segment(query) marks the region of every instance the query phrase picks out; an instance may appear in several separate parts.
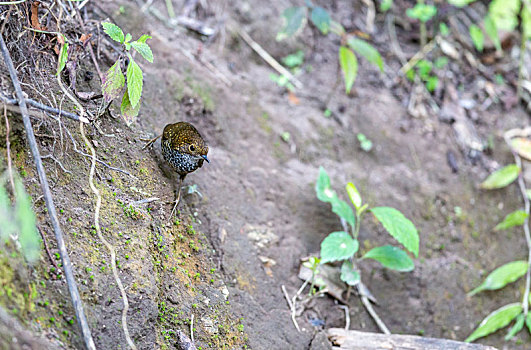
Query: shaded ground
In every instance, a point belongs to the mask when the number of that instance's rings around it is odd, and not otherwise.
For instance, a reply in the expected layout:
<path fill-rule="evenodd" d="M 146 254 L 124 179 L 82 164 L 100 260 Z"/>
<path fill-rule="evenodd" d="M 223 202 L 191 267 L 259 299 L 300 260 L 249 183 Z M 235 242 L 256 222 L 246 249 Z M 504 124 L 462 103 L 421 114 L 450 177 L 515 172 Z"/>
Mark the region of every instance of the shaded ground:
<path fill-rule="evenodd" d="M 354 182 L 370 205 L 388 205 L 399 209 L 415 223 L 421 235 L 420 255 L 413 273 L 394 273 L 372 264 L 361 276 L 379 301 L 377 311 L 393 332 L 463 340 L 490 311 L 521 298 L 519 284 L 467 299 L 465 294 L 480 282 L 485 273 L 506 262 L 526 256 L 524 236 L 516 230 L 495 233 L 491 230 L 504 215 L 520 206 L 516 187 L 484 194 L 475 187 L 497 163 L 504 164 L 511 160 L 498 131 L 525 124 L 527 116 L 519 107 L 505 113 L 495 105 L 476 122 L 481 138 L 494 137 L 494 156 L 484 157 L 486 166 L 472 165 L 457 147 L 453 130 L 434 116 L 413 120 L 385 77 L 363 60 L 352 98 L 345 96 L 339 88 L 329 103 L 333 118 L 323 117 L 324 102 L 337 77 L 336 51 L 338 42 L 322 36 L 311 37 L 313 51 L 301 43 L 278 44 L 274 40 L 281 12 L 288 2 L 268 3 L 250 1 L 226 7 L 227 27 L 225 46 L 206 46 L 190 33 L 170 30 L 131 3 L 106 5 L 115 20 L 135 37 L 144 32 L 151 33 L 156 65 L 141 65 L 145 73 L 144 95 L 138 123 L 129 128 L 120 120 L 105 116 L 97 122 L 105 135 L 91 130 L 101 160 L 132 173 L 133 177 L 98 166 L 97 184 L 104 197 L 101 220 L 105 235 L 117 247 L 121 278 L 130 296 L 129 328 L 139 348 L 175 348 L 175 330 L 188 332 L 192 313 L 195 317 L 195 337 L 203 348 L 308 349 L 317 329 L 309 321 L 310 317 L 325 321 L 325 327 L 344 327 L 344 312 L 329 298 L 320 299 L 298 320 L 303 332 L 296 331 L 280 288 L 283 284 L 292 296 L 302 283 L 297 277 L 300 258 L 317 253 L 323 237 L 342 227 L 328 205 L 317 201 L 313 188 L 320 164 L 326 168 L 338 193 L 348 181 Z M 109 268 L 109 254 L 93 232 L 93 196 L 87 182 L 89 160 L 74 153 L 65 134 L 64 144 L 39 137 L 43 155 L 53 151 L 71 174 L 67 174 L 50 159 L 46 164 L 81 291 L 97 346 L 103 349 L 126 347 L 119 321 L 122 304 Z M 74 325 L 65 282 L 50 271 L 46 254 L 37 268 L 10 269 L 5 255 L 2 265 L 2 304 L 22 315 L 28 325 L 72 348 L 80 347 L 79 333 Z M 159 201 L 141 205 L 134 202 L 155 196 L 166 202 L 173 198 L 173 179 L 161 160 L 159 146 L 142 152 L 140 138 L 157 134 L 169 123 L 182 119 L 195 124 L 209 144 L 211 163 L 186 178 L 185 185 L 197 184 L 201 195 L 185 195 L 177 222 L 165 221 L 171 207 Z M 269 80 L 270 70 L 234 32 L 241 26 L 277 58 L 303 47 L 313 71 L 300 77 L 306 88 L 298 94 L 300 105 L 291 105 L 282 90 Z M 54 245 L 32 163 L 24 145 L 22 129 L 16 122 L 12 140 L 18 169 L 26 172 L 24 177 L 52 252 Z M 355 296 L 350 299 L 351 328 L 378 331 Z M 368 220 L 360 232 L 364 250 L 388 240 L 382 229 Z M 229 88 L 200 63 L 183 55 L 200 51 L 202 59 L 215 65 L 234 84 Z M 380 29 L 373 39 L 384 51 L 388 73 L 400 67 L 385 50 L 386 32 Z M 361 131 L 376 145 L 370 153 L 362 152 L 355 135 Z M 48 121 L 37 127 L 36 134 L 60 136 L 57 126 Z M 523 331 L 508 346 L 513 349 L 524 349 L 531 340 Z M 341 2 L 337 14 L 344 20 L 361 9 Z M 447 151 L 455 152 L 460 171 L 454 175 L 446 160 Z M 504 347 L 502 333 L 481 340 L 485 344 Z M 80 146 L 77 125 L 64 121 Z M 254 238 L 262 234 L 269 238 L 261 248 Z M 277 264 L 265 267 L 260 257 L 272 258 Z M 98 90 L 97 78 L 83 88 Z M 283 132 L 290 132 L 289 143 L 281 139 Z M 364 21 L 363 15 L 350 21 Z"/>

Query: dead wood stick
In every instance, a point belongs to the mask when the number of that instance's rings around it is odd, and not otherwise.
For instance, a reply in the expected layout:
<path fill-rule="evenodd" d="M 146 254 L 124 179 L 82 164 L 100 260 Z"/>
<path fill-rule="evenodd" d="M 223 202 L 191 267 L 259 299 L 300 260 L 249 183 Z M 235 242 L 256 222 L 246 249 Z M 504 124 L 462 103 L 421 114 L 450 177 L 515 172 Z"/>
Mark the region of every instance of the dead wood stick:
<path fill-rule="evenodd" d="M 472 344 L 456 341 L 444 339 L 428 338 L 410 335 L 388 335 L 350 330 L 349 332 L 341 328 L 331 328 L 327 330 L 327 336 L 334 346 L 333 349 L 342 350 L 378 350 L 382 349 L 405 350 L 496 350 L 495 348 L 478 344 Z"/>
<path fill-rule="evenodd" d="M 49 215 L 56 237 L 70 294 L 76 315 L 84 340 L 86 348 L 91 350 L 96 349 L 84 312 L 82 303 L 72 270 L 72 265 L 68 255 L 61 227 L 58 220 L 56 210 L 38 148 L 30 118 L 28 112 L 26 102 L 17 74 L 7 47 L 2 34 L 0 32 L 0 49 L 5 63 L 9 71 L 10 75 L 18 100 L 28 141 L 39 177 L 46 205 Z"/>
<path fill-rule="evenodd" d="M 66 117 L 73 120 L 78 121 L 85 123 L 91 122 L 86 118 L 78 115 L 45 105 L 31 99 L 25 99 L 26 104 L 34 107 L 49 113 L 57 115 Z M 20 105 L 19 100 L 17 99 L 10 99 L 4 96 L 0 95 L 0 101 L 8 105 Z"/>
<path fill-rule="evenodd" d="M 263 59 L 273 68 L 279 73 L 287 77 L 294 85 L 296 87 L 300 89 L 304 86 L 302 83 L 277 61 L 256 42 L 242 29 L 237 32 L 247 44 Z"/>

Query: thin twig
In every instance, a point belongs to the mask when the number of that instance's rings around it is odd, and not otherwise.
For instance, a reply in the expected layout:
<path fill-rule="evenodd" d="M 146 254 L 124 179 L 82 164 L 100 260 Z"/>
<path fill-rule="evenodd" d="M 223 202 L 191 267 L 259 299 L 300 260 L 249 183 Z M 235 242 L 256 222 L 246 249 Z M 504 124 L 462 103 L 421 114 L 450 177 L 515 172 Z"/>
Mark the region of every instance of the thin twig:
<path fill-rule="evenodd" d="M 282 285 L 281 288 L 285 297 L 290 308 L 291 313 L 291 317 L 292 321 L 296 328 L 298 332 L 302 332 L 301 331 L 295 317 L 296 315 L 296 311 L 292 302 L 290 299 L 288 294 L 284 285 Z"/>
<path fill-rule="evenodd" d="M 243 29 L 239 29 L 238 33 L 247 44 L 263 59 L 273 68 L 280 74 L 287 77 L 294 85 L 296 87 L 300 89 L 303 88 L 303 84 L 290 72 L 279 63 L 244 31 Z"/>
<path fill-rule="evenodd" d="M 194 334 L 193 330 L 194 330 L 193 326 L 194 320 L 194 315 L 192 312 L 191 317 L 190 329 L 191 339 L 192 343 L 194 343 Z"/>
<path fill-rule="evenodd" d="M 49 155 L 41 156 L 41 159 L 46 159 L 48 158 L 53 160 L 57 163 L 58 163 L 61 168 L 65 173 L 72 174 L 72 172 L 66 169 L 59 160 L 55 158 L 52 154 L 47 154 Z"/>
<path fill-rule="evenodd" d="M 59 273 L 60 270 L 57 264 L 53 258 L 48 246 L 46 238 L 43 232 L 39 227 L 38 230 L 40 232 L 43 242 L 45 249 L 49 258 L 57 273 Z"/>
<path fill-rule="evenodd" d="M 7 110 L 5 104 L 4 107 L 4 116 L 6 124 L 6 147 L 7 155 L 8 171 L 12 192 L 14 195 L 15 191 L 15 187 L 12 169 L 12 165 L 10 147 L 10 140 L 9 136 L 10 132 L 10 128 L 9 121 L 7 115 Z"/>
<path fill-rule="evenodd" d="M 90 122 L 87 118 L 79 116 L 73 113 L 68 112 L 55 108 L 42 104 L 34 100 L 30 99 L 25 99 L 26 104 L 42 110 L 49 113 L 55 114 L 60 116 L 64 116 L 68 118 L 76 121 L 80 121 L 84 123 L 88 123 Z M 6 104 L 11 105 L 19 105 L 19 100 L 15 99 L 10 99 L 4 96 L 0 95 L 0 101 Z"/>
<path fill-rule="evenodd" d="M 521 169 L 518 176 L 518 183 L 524 203 L 524 207 L 525 213 L 529 214 L 530 210 L 530 202 L 526 192 L 525 180 L 523 175 L 522 162 L 517 150 L 512 146 L 511 139 L 516 136 L 527 136 L 531 135 L 531 128 L 524 129 L 513 129 L 509 130 L 504 134 L 504 138 L 514 157 L 516 165 Z M 524 317 L 527 317 L 529 306 L 529 301 L 528 301 L 531 285 L 531 235 L 529 227 L 529 219 L 527 215 L 524 221 L 523 227 L 528 250 L 528 267 L 526 273 L 526 282 L 522 304 Z"/>
<path fill-rule="evenodd" d="M 344 329 L 347 330 L 351 329 L 350 328 L 350 319 L 349 310 L 348 306 L 344 305 L 339 305 L 339 307 L 345 311 L 345 325 Z"/>
<path fill-rule="evenodd" d="M 21 87 L 10 55 L 2 34 L 0 34 L 0 49 L 9 72 L 19 103 L 29 146 L 32 153 L 41 184 L 47 209 L 56 237 L 61 257 L 69 291 L 71 296 L 77 319 L 80 326 L 86 347 L 91 350 L 95 349 L 95 345 L 84 312 L 82 303 L 73 274 L 72 267 L 65 244 L 63 234 L 58 220 L 53 198 L 48 183 L 47 177 L 40 157 L 40 153 L 37 145 L 23 92 Z"/>
<path fill-rule="evenodd" d="M 364 306 L 379 328 L 384 334 L 391 334 L 391 333 L 384 323 L 379 317 L 378 315 L 372 307 L 372 306 L 369 300 L 366 296 L 362 295 L 360 297 Z"/>
<path fill-rule="evenodd" d="M 435 38 L 422 47 L 423 48 L 419 51 L 404 65 L 402 67 L 399 71 L 402 74 L 404 74 L 412 68 L 432 50 L 436 45 L 437 40 Z"/>

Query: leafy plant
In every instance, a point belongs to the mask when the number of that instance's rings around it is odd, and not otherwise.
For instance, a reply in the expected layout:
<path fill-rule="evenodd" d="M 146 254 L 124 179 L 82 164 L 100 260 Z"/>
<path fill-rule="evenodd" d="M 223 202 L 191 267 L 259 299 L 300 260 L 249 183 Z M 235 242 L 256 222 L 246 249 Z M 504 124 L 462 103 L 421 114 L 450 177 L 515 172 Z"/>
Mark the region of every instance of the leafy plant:
<path fill-rule="evenodd" d="M 405 251 L 397 247 L 389 245 L 375 247 L 359 257 L 359 233 L 361 222 L 366 213 L 371 212 L 376 220 L 380 222 L 386 231 L 390 235 L 416 257 L 418 257 L 419 247 L 419 236 L 415 225 L 399 211 L 390 207 L 379 207 L 369 208 L 368 204 L 363 203 L 361 195 L 353 183 L 349 182 L 346 186 L 346 191 L 354 209 L 346 202 L 340 199 L 336 192 L 332 189 L 329 176 L 321 166 L 315 189 L 318 199 L 331 204 L 332 210 L 341 220 L 345 222 L 344 231 L 331 232 L 321 243 L 321 264 L 338 261 L 342 261 L 341 272 L 341 280 L 353 287 L 360 282 L 361 278 L 358 266 L 363 260 L 370 259 L 377 261 L 385 267 L 394 270 L 406 272 L 414 269 L 414 262 Z"/>
<path fill-rule="evenodd" d="M 119 97 L 125 85 L 128 85 L 122 97 L 121 112 L 127 124 L 133 123 L 140 110 L 140 102 L 143 86 L 143 73 L 140 67 L 133 58 L 131 49 L 133 49 L 149 62 L 152 63 L 154 58 L 151 47 L 145 42 L 152 37 L 148 35 L 142 35 L 137 41 L 131 41 L 132 37 L 130 33 L 124 34 L 121 28 L 114 24 L 109 22 L 103 22 L 102 24 L 104 31 L 112 39 L 123 45 L 124 53 L 120 55 L 119 59 L 114 63 L 104 75 L 102 83 L 102 91 L 105 101 L 109 102 Z M 122 67 L 126 57 L 128 61 L 125 75 L 123 74 Z"/>
<path fill-rule="evenodd" d="M 308 20 L 308 14 L 310 22 L 325 36 L 330 32 L 339 36 L 341 40 L 341 44 L 338 55 L 340 66 L 343 73 L 346 94 L 349 94 L 357 76 L 358 70 L 358 61 L 355 53 L 362 56 L 375 65 L 383 72 L 383 61 L 378 51 L 371 45 L 367 42 L 354 36 L 353 34 L 347 33 L 340 23 L 333 21 L 329 13 L 323 8 L 312 4 L 311 1 L 307 0 L 305 6 L 293 7 L 287 8 L 283 13 L 284 25 L 275 38 L 279 41 L 295 36 L 302 31 Z"/>
<path fill-rule="evenodd" d="M 424 59 L 417 62 L 413 68 L 406 72 L 406 76 L 409 80 L 414 81 L 416 74 L 423 81 L 428 91 L 433 92 L 437 88 L 439 81 L 437 75 L 433 74 L 433 69 L 434 67 L 439 69 L 445 66 L 448 61 L 446 57 L 441 57 L 433 63 L 430 61 Z"/>
<path fill-rule="evenodd" d="M 360 144 L 360 146 L 365 152 L 369 152 L 372 149 L 373 145 L 372 141 L 367 138 L 364 134 L 360 133 L 358 133 L 357 136 L 357 138 Z"/>
<path fill-rule="evenodd" d="M 494 311 L 486 317 L 465 341 L 470 342 L 490 334 L 509 325 L 514 320 L 514 324 L 507 333 L 505 339 L 508 340 L 514 337 L 523 327 L 525 322 L 531 333 L 531 314 L 527 313 L 529 300 L 529 290 L 527 290 L 521 303 L 514 303 L 506 305 Z M 516 281 L 527 273 L 529 266 L 529 261 L 517 260 L 505 264 L 497 268 L 489 274 L 481 284 L 468 293 L 469 297 L 486 290 L 497 290 L 503 288 L 507 285 Z M 514 182 L 518 177 L 521 171 L 520 167 L 516 164 L 510 164 L 492 173 L 481 183 L 480 187 L 487 190 L 504 188 Z M 504 230 L 517 226 L 528 225 L 527 220 L 530 214 L 523 210 L 516 210 L 506 216 L 494 229 L 495 231 Z M 519 145 L 513 142 L 513 147 Z M 519 152 L 518 147 L 515 152 Z"/>
<path fill-rule="evenodd" d="M 13 206 L 3 185 L 0 185 L 0 245 L 12 238 L 17 242 L 24 257 L 29 263 L 36 263 L 40 257 L 41 239 L 36 227 L 36 219 L 32 207 L 31 199 L 27 194 L 21 181 L 16 177 L 14 183 L 15 187 L 14 200 Z"/>
<path fill-rule="evenodd" d="M 412 8 L 407 9 L 406 12 L 407 16 L 411 18 L 418 19 L 420 22 L 420 38 L 422 46 L 426 45 L 427 39 L 426 22 L 436 15 L 437 11 L 436 7 L 432 5 L 426 5 L 423 0 L 418 0 L 416 5 Z"/>

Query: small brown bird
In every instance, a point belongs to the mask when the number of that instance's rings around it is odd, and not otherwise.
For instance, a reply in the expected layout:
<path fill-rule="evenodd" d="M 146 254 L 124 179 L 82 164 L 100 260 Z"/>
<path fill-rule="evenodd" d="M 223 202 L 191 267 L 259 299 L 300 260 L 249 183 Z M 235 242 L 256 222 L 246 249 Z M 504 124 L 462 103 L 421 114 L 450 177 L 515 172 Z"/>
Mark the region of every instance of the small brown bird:
<path fill-rule="evenodd" d="M 180 200 L 180 196 L 182 183 L 187 174 L 192 172 L 203 166 L 204 161 L 210 162 L 207 155 L 209 149 L 204 140 L 195 127 L 189 123 L 185 122 L 178 122 L 174 124 L 168 124 L 164 129 L 162 134 L 153 139 L 149 140 L 143 148 L 150 146 L 159 138 L 162 137 L 161 144 L 163 157 L 179 175 L 178 193 L 170 217 L 172 217 Z"/>

